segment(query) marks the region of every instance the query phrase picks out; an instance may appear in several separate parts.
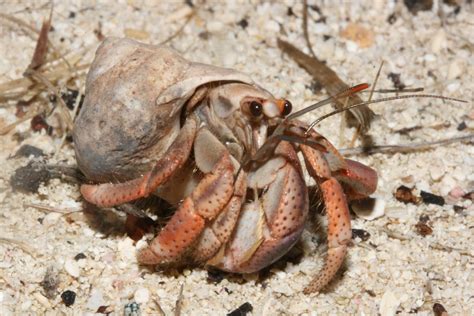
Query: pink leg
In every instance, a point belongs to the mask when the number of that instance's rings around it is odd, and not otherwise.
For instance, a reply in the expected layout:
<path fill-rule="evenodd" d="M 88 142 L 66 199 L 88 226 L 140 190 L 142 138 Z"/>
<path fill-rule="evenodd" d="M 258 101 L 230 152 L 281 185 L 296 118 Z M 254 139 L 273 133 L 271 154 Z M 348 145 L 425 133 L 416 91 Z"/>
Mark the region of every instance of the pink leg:
<path fill-rule="evenodd" d="M 343 262 L 347 251 L 347 244 L 351 239 L 352 232 L 351 227 L 350 216 L 346 199 L 341 186 L 335 178 L 331 178 L 320 184 L 328 218 L 328 248 L 327 257 L 324 266 L 317 276 L 316 276 L 305 289 L 303 293 L 307 294 L 319 291 L 327 285 L 333 278 L 339 269 Z"/>
<path fill-rule="evenodd" d="M 140 178 L 131 180 L 121 183 L 114 184 L 110 183 L 94 185 L 81 185 L 81 193 L 87 201 L 101 207 L 109 207 L 125 203 L 139 198 L 148 196 L 151 193 L 160 185 L 169 179 L 175 171 L 181 167 L 188 158 L 191 150 L 196 132 L 197 124 L 194 119 L 188 118 L 179 135 L 161 159 L 156 164 L 152 170 Z"/>
<path fill-rule="evenodd" d="M 347 201 L 344 191 L 340 183 L 332 174 L 331 168 L 325 157 L 324 153 L 302 144 L 300 148 L 304 156 L 309 173 L 316 181 L 321 189 L 328 219 L 328 251 L 324 266 L 319 273 L 304 290 L 306 294 L 319 291 L 327 285 L 333 278 L 342 264 L 347 251 L 347 245 L 350 240 L 352 235 L 350 217 Z M 375 173 L 372 169 L 350 160 L 345 160 L 339 165 L 345 165 L 348 171 L 344 173 L 341 170 L 341 178 L 354 186 L 348 186 L 360 195 L 367 193 L 369 194 L 375 190 L 376 180 L 376 174 L 374 181 L 373 173 Z M 354 167 L 355 171 L 350 168 Z"/>

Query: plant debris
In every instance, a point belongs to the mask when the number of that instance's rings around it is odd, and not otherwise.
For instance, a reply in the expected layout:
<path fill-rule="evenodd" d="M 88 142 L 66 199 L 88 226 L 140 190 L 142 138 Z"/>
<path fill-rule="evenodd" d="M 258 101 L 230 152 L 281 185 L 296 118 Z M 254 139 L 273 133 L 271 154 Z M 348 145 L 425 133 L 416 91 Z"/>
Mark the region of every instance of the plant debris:
<path fill-rule="evenodd" d="M 415 189 L 411 189 L 403 185 L 401 185 L 401 186 L 397 188 L 394 194 L 394 196 L 397 200 L 406 204 L 410 203 L 415 204 L 419 204 L 420 202 L 420 198 L 415 195 L 414 196 L 413 190 Z"/>
<path fill-rule="evenodd" d="M 428 204 L 433 204 L 443 206 L 445 203 L 445 199 L 441 196 L 436 195 L 428 192 L 422 191 L 420 191 L 420 193 L 423 203 Z"/>
<path fill-rule="evenodd" d="M 387 77 L 391 80 L 394 86 L 397 90 L 404 90 L 406 86 L 401 80 L 401 75 L 402 74 L 390 72 Z"/>
<path fill-rule="evenodd" d="M 290 56 L 297 64 L 308 72 L 317 81 L 321 83 L 329 95 L 335 95 L 350 88 L 347 84 L 343 82 L 335 72 L 324 63 L 316 58 L 306 54 L 288 42 L 287 42 L 279 38 L 277 40 L 278 46 L 282 51 Z M 355 124 L 362 132 L 367 131 L 374 116 L 374 112 L 365 105 L 348 110 L 350 114 L 349 125 L 354 125 L 354 118 L 357 123 Z M 347 105 L 348 106 L 354 105 L 362 102 L 362 99 L 356 95 L 352 95 L 348 98 Z M 335 100 L 335 106 L 339 109 L 345 106 L 340 100 Z"/>
<path fill-rule="evenodd" d="M 253 310 L 253 306 L 250 303 L 246 302 L 233 311 L 227 314 L 227 316 L 244 316 L 251 312 Z"/>
<path fill-rule="evenodd" d="M 36 45 L 34 53 L 31 62 L 28 67 L 28 69 L 38 70 L 45 62 L 48 50 L 48 34 L 51 28 L 52 15 L 53 11 L 53 6 L 51 6 L 50 14 L 48 20 L 43 21 L 42 25 Z"/>
<path fill-rule="evenodd" d="M 87 258 L 85 254 L 83 253 L 78 253 L 74 258 L 74 260 L 78 261 L 82 259 L 86 259 Z"/>
<path fill-rule="evenodd" d="M 59 274 L 57 270 L 57 269 L 52 266 L 51 266 L 47 268 L 47 269 L 43 279 L 40 283 L 40 284 L 44 291 L 46 297 L 50 299 L 53 299 L 56 295 L 57 290 L 60 282 L 59 278 Z"/>
<path fill-rule="evenodd" d="M 416 229 L 418 234 L 424 237 L 432 234 L 433 230 L 430 226 L 423 222 L 419 221 L 415 226 Z"/>
<path fill-rule="evenodd" d="M 433 306 L 433 310 L 434 316 L 448 316 L 448 312 L 447 311 L 443 305 L 439 303 L 435 303 Z"/>

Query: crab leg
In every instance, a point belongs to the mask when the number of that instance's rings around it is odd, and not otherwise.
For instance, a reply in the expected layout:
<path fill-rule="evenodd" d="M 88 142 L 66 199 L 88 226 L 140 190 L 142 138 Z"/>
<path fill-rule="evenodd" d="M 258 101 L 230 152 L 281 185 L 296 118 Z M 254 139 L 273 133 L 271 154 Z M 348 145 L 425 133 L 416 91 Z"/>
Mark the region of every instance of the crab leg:
<path fill-rule="evenodd" d="M 347 251 L 347 245 L 351 238 L 352 233 L 351 228 L 350 216 L 346 198 L 343 188 L 337 179 L 333 177 L 330 165 L 327 161 L 324 153 L 314 149 L 306 145 L 301 145 L 300 148 L 304 157 L 310 174 L 316 181 L 321 189 L 328 218 L 328 251 L 326 260 L 322 269 L 319 273 L 303 291 L 308 294 L 319 291 L 330 282 L 342 264 Z M 360 173 L 364 174 L 366 169 L 361 168 L 354 171 L 354 174 L 347 172 L 343 175 L 347 179 L 351 179 L 353 183 L 357 183 L 359 187 L 364 187 L 364 183 L 360 183 L 356 180 L 365 179 L 369 187 L 362 191 L 361 194 L 366 193 L 370 194 L 375 190 L 376 182 L 375 176 L 375 184 L 372 183 L 374 179 L 370 174 L 366 177 L 358 175 Z M 360 167 L 351 161 L 343 160 L 342 165 Z M 361 191 L 356 187 L 354 192 Z"/>
<path fill-rule="evenodd" d="M 141 250 L 138 256 L 138 260 L 144 264 L 154 264 L 173 263 L 178 261 L 182 256 L 196 241 L 203 231 L 207 221 L 214 219 L 228 204 L 234 192 L 234 177 L 233 173 L 234 169 L 228 152 L 226 151 L 215 165 L 212 171 L 205 176 L 199 183 L 190 196 L 187 197 L 166 225 L 148 247 Z"/>
<path fill-rule="evenodd" d="M 95 185 L 81 185 L 81 192 L 84 198 L 89 202 L 101 207 L 109 207 L 121 204 L 147 196 L 151 193 L 160 185 L 168 180 L 185 162 L 188 159 L 196 133 L 197 125 L 196 119 L 188 118 L 181 130 L 180 133 L 161 159 L 155 165 L 152 170 L 144 175 L 140 178 L 117 184 L 108 183 Z"/>

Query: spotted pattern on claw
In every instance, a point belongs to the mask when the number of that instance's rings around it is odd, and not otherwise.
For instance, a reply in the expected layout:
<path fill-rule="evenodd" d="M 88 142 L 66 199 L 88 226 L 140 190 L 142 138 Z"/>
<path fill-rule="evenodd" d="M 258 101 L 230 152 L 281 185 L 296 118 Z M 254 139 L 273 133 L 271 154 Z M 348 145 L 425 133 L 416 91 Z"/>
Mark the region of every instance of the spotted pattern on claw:
<path fill-rule="evenodd" d="M 141 251 L 138 256 L 141 263 L 146 264 L 167 263 L 176 261 L 182 254 L 195 240 L 201 232 L 204 226 L 205 222 L 202 217 L 195 213 L 193 203 L 191 198 L 186 198 L 182 204 L 156 238 L 152 242 L 149 247 L 146 248 Z"/>
<path fill-rule="evenodd" d="M 211 219 L 217 215 L 220 210 L 224 207 L 232 195 L 233 191 L 233 170 L 229 155 L 225 154 L 217 164 L 217 168 L 207 175 L 205 177 L 193 191 L 192 196 L 197 212 L 202 216 L 208 219 Z"/>
<path fill-rule="evenodd" d="M 277 238 L 283 237 L 289 234 L 293 231 L 301 226 L 304 219 L 301 209 L 302 210 L 307 206 L 305 185 L 303 180 L 295 169 L 289 166 L 285 179 L 285 183 L 283 187 L 283 194 L 281 195 L 280 206 L 271 224 L 271 235 Z"/>
<path fill-rule="evenodd" d="M 212 229 L 208 227 L 204 229 L 198 239 L 195 247 L 191 256 L 191 260 L 193 260 L 196 262 L 203 262 L 214 255 L 218 251 L 222 244 L 215 234 Z"/>

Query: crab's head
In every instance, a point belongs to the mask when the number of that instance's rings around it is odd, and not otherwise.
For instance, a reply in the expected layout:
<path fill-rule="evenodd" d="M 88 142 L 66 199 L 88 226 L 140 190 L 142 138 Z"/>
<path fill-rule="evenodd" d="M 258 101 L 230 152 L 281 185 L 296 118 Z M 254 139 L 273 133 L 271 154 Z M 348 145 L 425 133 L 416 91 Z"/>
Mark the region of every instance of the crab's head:
<path fill-rule="evenodd" d="M 254 154 L 266 141 L 269 130 L 278 125 L 292 110 L 292 106 L 291 102 L 285 99 L 278 99 L 266 90 L 258 86 L 240 83 L 227 83 L 213 89 L 209 96 L 209 106 L 217 119 L 225 123 L 224 128 L 228 127 L 239 142 L 245 149 L 247 153 Z"/>

